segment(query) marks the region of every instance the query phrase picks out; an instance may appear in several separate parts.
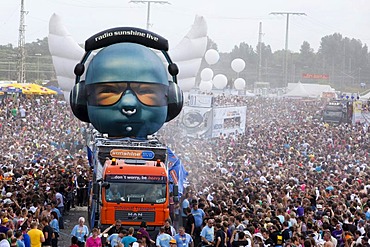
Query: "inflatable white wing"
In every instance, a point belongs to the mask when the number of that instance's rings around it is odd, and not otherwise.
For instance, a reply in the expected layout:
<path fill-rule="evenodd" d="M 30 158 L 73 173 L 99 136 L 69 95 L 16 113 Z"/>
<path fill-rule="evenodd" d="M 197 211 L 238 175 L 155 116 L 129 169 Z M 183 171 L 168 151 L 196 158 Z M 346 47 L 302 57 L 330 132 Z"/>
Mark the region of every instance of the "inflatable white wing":
<path fill-rule="evenodd" d="M 61 17 L 56 14 L 53 14 L 50 19 L 49 24 L 49 34 L 48 36 L 49 50 L 52 56 L 53 63 L 56 73 L 59 86 L 63 90 L 64 96 L 67 102 L 69 102 L 69 95 L 75 83 L 74 67 L 80 60 L 83 56 L 85 50 L 77 44 L 65 27 L 62 23 Z"/>
<path fill-rule="evenodd" d="M 61 21 L 61 17 L 54 13 L 49 20 L 49 33 L 48 37 L 49 47 L 57 77 L 58 83 L 63 91 L 66 101 L 69 102 L 69 95 L 75 83 L 74 67 L 80 60 L 83 57 L 84 49 L 78 45 Z M 207 26 L 203 17 L 198 16 L 197 15 L 190 31 L 174 49 L 170 49 L 169 53 L 173 61 L 178 65 L 180 72 L 178 76 L 178 82 L 183 91 L 189 91 L 195 84 L 195 79 L 200 67 L 201 62 L 206 50 L 207 42 Z"/>
<path fill-rule="evenodd" d="M 170 49 L 169 53 L 173 61 L 177 64 L 179 68 L 178 83 L 183 91 L 188 91 L 195 86 L 196 77 L 200 68 L 201 62 L 204 55 L 206 51 L 207 45 L 207 25 L 204 17 L 200 16 L 196 16 L 193 24 L 191 29 L 188 33 L 180 42 L 174 49 Z"/>

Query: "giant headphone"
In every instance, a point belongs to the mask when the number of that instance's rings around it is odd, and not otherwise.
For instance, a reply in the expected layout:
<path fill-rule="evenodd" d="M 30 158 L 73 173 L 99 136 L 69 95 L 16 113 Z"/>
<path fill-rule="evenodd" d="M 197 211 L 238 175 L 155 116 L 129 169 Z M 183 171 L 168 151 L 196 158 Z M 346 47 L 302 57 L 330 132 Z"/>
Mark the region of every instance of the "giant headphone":
<path fill-rule="evenodd" d="M 151 48 L 161 51 L 168 63 L 168 72 L 172 77 L 172 81 L 169 81 L 168 96 L 168 108 L 166 122 L 167 122 L 175 118 L 181 111 L 183 104 L 183 93 L 177 83 L 177 75 L 179 72 L 177 65 L 173 63 L 167 52 L 169 47 L 167 40 L 159 35 L 144 29 L 129 27 L 117 27 L 100 32 L 94 35 L 85 41 L 85 53 L 81 61 L 75 66 L 74 71 L 76 76 L 75 80 L 75 84 L 70 94 L 70 105 L 73 113 L 79 120 L 90 123 L 87 107 L 87 95 L 84 80 L 79 81 L 85 70 L 85 66 L 84 65 L 92 51 L 118 43 L 125 42 L 137 43 L 145 46 Z"/>

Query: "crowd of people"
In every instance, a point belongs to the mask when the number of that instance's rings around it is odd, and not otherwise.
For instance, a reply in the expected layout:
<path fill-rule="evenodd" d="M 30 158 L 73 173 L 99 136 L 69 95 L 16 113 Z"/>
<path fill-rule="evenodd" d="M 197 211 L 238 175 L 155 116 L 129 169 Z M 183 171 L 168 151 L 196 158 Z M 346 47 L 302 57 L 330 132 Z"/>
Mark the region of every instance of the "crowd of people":
<path fill-rule="evenodd" d="M 217 247 L 260 246 L 320 246 L 331 247 L 368 246 L 370 234 L 369 172 L 368 168 L 369 132 L 367 123 L 332 125 L 324 124 L 318 117 L 323 105 L 321 100 L 302 100 L 267 98 L 247 98 L 239 96 L 217 96 L 214 101 L 214 105 L 247 105 L 247 121 L 245 132 L 219 136 L 211 139 L 186 137 L 180 122 L 181 116 L 170 122 L 159 131 L 158 137 L 178 155 L 188 172 L 186 187 L 179 203 L 175 205 L 172 215 L 155 240 L 146 234 L 146 222 L 137 232 L 130 228 L 113 227 L 106 232 L 108 241 L 113 247 L 120 242 L 126 247 L 134 242 L 143 247 L 154 245 L 161 247 L 213 246 Z M 0 103 L 1 154 L 0 159 L 1 207 L 0 246 L 23 246 L 35 242 L 47 246 L 57 246 L 58 233 L 63 227 L 63 216 L 75 205 L 86 205 L 87 185 L 91 175 L 84 149 L 84 129 L 86 125 L 75 118 L 64 101 L 50 96 L 5 98 Z M 84 230 L 84 218 L 80 219 L 72 239 L 74 246 L 101 246 L 99 229 Z"/>
<path fill-rule="evenodd" d="M 0 99 L 0 137 L 1 141 L 0 168 L 0 188 L 1 192 L 0 203 L 0 217 L 1 221 L 0 232 L 0 246 L 42 246 L 58 246 L 58 241 L 60 229 L 64 229 L 64 216 L 73 206 L 87 204 L 83 196 L 77 197 L 77 191 L 81 194 L 87 193 L 89 177 L 91 173 L 83 151 L 83 137 L 84 125 L 71 114 L 65 101 L 52 96 L 28 96 L 14 94 Z"/>
<path fill-rule="evenodd" d="M 247 105 L 247 121 L 245 133 L 237 133 L 210 139 L 184 137 L 180 126 L 175 121 L 161 131 L 164 140 L 180 158 L 188 171 L 188 186 L 174 217 L 174 225 L 185 225 L 197 244 L 202 243 L 217 246 L 220 240 L 228 246 L 347 246 L 368 246 L 370 234 L 370 202 L 368 194 L 370 192 L 368 158 L 370 135 L 367 122 L 352 124 L 331 125 L 321 122 L 320 115 L 325 102 L 317 99 L 304 100 L 268 98 L 249 98 L 223 95 L 215 98 L 214 104 L 219 106 L 230 105 L 234 106 Z M 213 228 L 214 234 L 205 240 L 200 233 L 207 227 Z M 226 233 L 226 241 L 215 235 L 220 228 Z M 193 228 L 181 219 L 190 219 L 194 224 Z"/>

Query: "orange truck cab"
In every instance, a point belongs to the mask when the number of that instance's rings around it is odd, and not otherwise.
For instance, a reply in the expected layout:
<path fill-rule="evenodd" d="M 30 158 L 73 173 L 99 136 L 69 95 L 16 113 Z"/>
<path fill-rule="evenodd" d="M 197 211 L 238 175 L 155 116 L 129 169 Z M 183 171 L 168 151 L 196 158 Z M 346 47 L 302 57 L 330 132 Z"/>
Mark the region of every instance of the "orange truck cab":
<path fill-rule="evenodd" d="M 97 227 L 104 229 L 114 224 L 116 220 L 121 220 L 123 226 L 130 227 L 139 228 L 141 222 L 145 221 L 148 226 L 147 231 L 157 231 L 160 227 L 164 225 L 165 220 L 169 218 L 170 192 L 173 188 L 176 196 L 177 187 L 170 184 L 169 176 L 167 166 L 167 148 L 157 141 L 151 140 L 141 140 L 139 141 L 130 139 L 118 140 L 98 139 L 94 146 L 95 150 L 93 158 L 94 168 L 94 174 L 93 181 L 90 192 L 90 202 L 88 211 L 89 215 L 90 227 Z"/>

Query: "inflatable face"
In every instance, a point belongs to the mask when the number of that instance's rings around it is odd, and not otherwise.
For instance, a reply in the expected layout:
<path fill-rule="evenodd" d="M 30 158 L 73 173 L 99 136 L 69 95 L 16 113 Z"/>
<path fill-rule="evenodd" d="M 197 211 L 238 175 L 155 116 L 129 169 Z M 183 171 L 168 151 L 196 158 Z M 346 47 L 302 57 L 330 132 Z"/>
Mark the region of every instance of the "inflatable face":
<path fill-rule="evenodd" d="M 95 128 L 101 133 L 106 133 L 111 137 L 141 137 L 145 138 L 149 135 L 154 133 L 160 129 L 166 120 L 168 104 L 168 82 L 167 73 L 161 60 L 153 51 L 146 47 L 138 44 L 130 43 L 118 43 L 104 48 L 96 54 L 90 63 L 87 69 L 85 81 L 87 94 L 87 108 L 90 121 Z"/>

